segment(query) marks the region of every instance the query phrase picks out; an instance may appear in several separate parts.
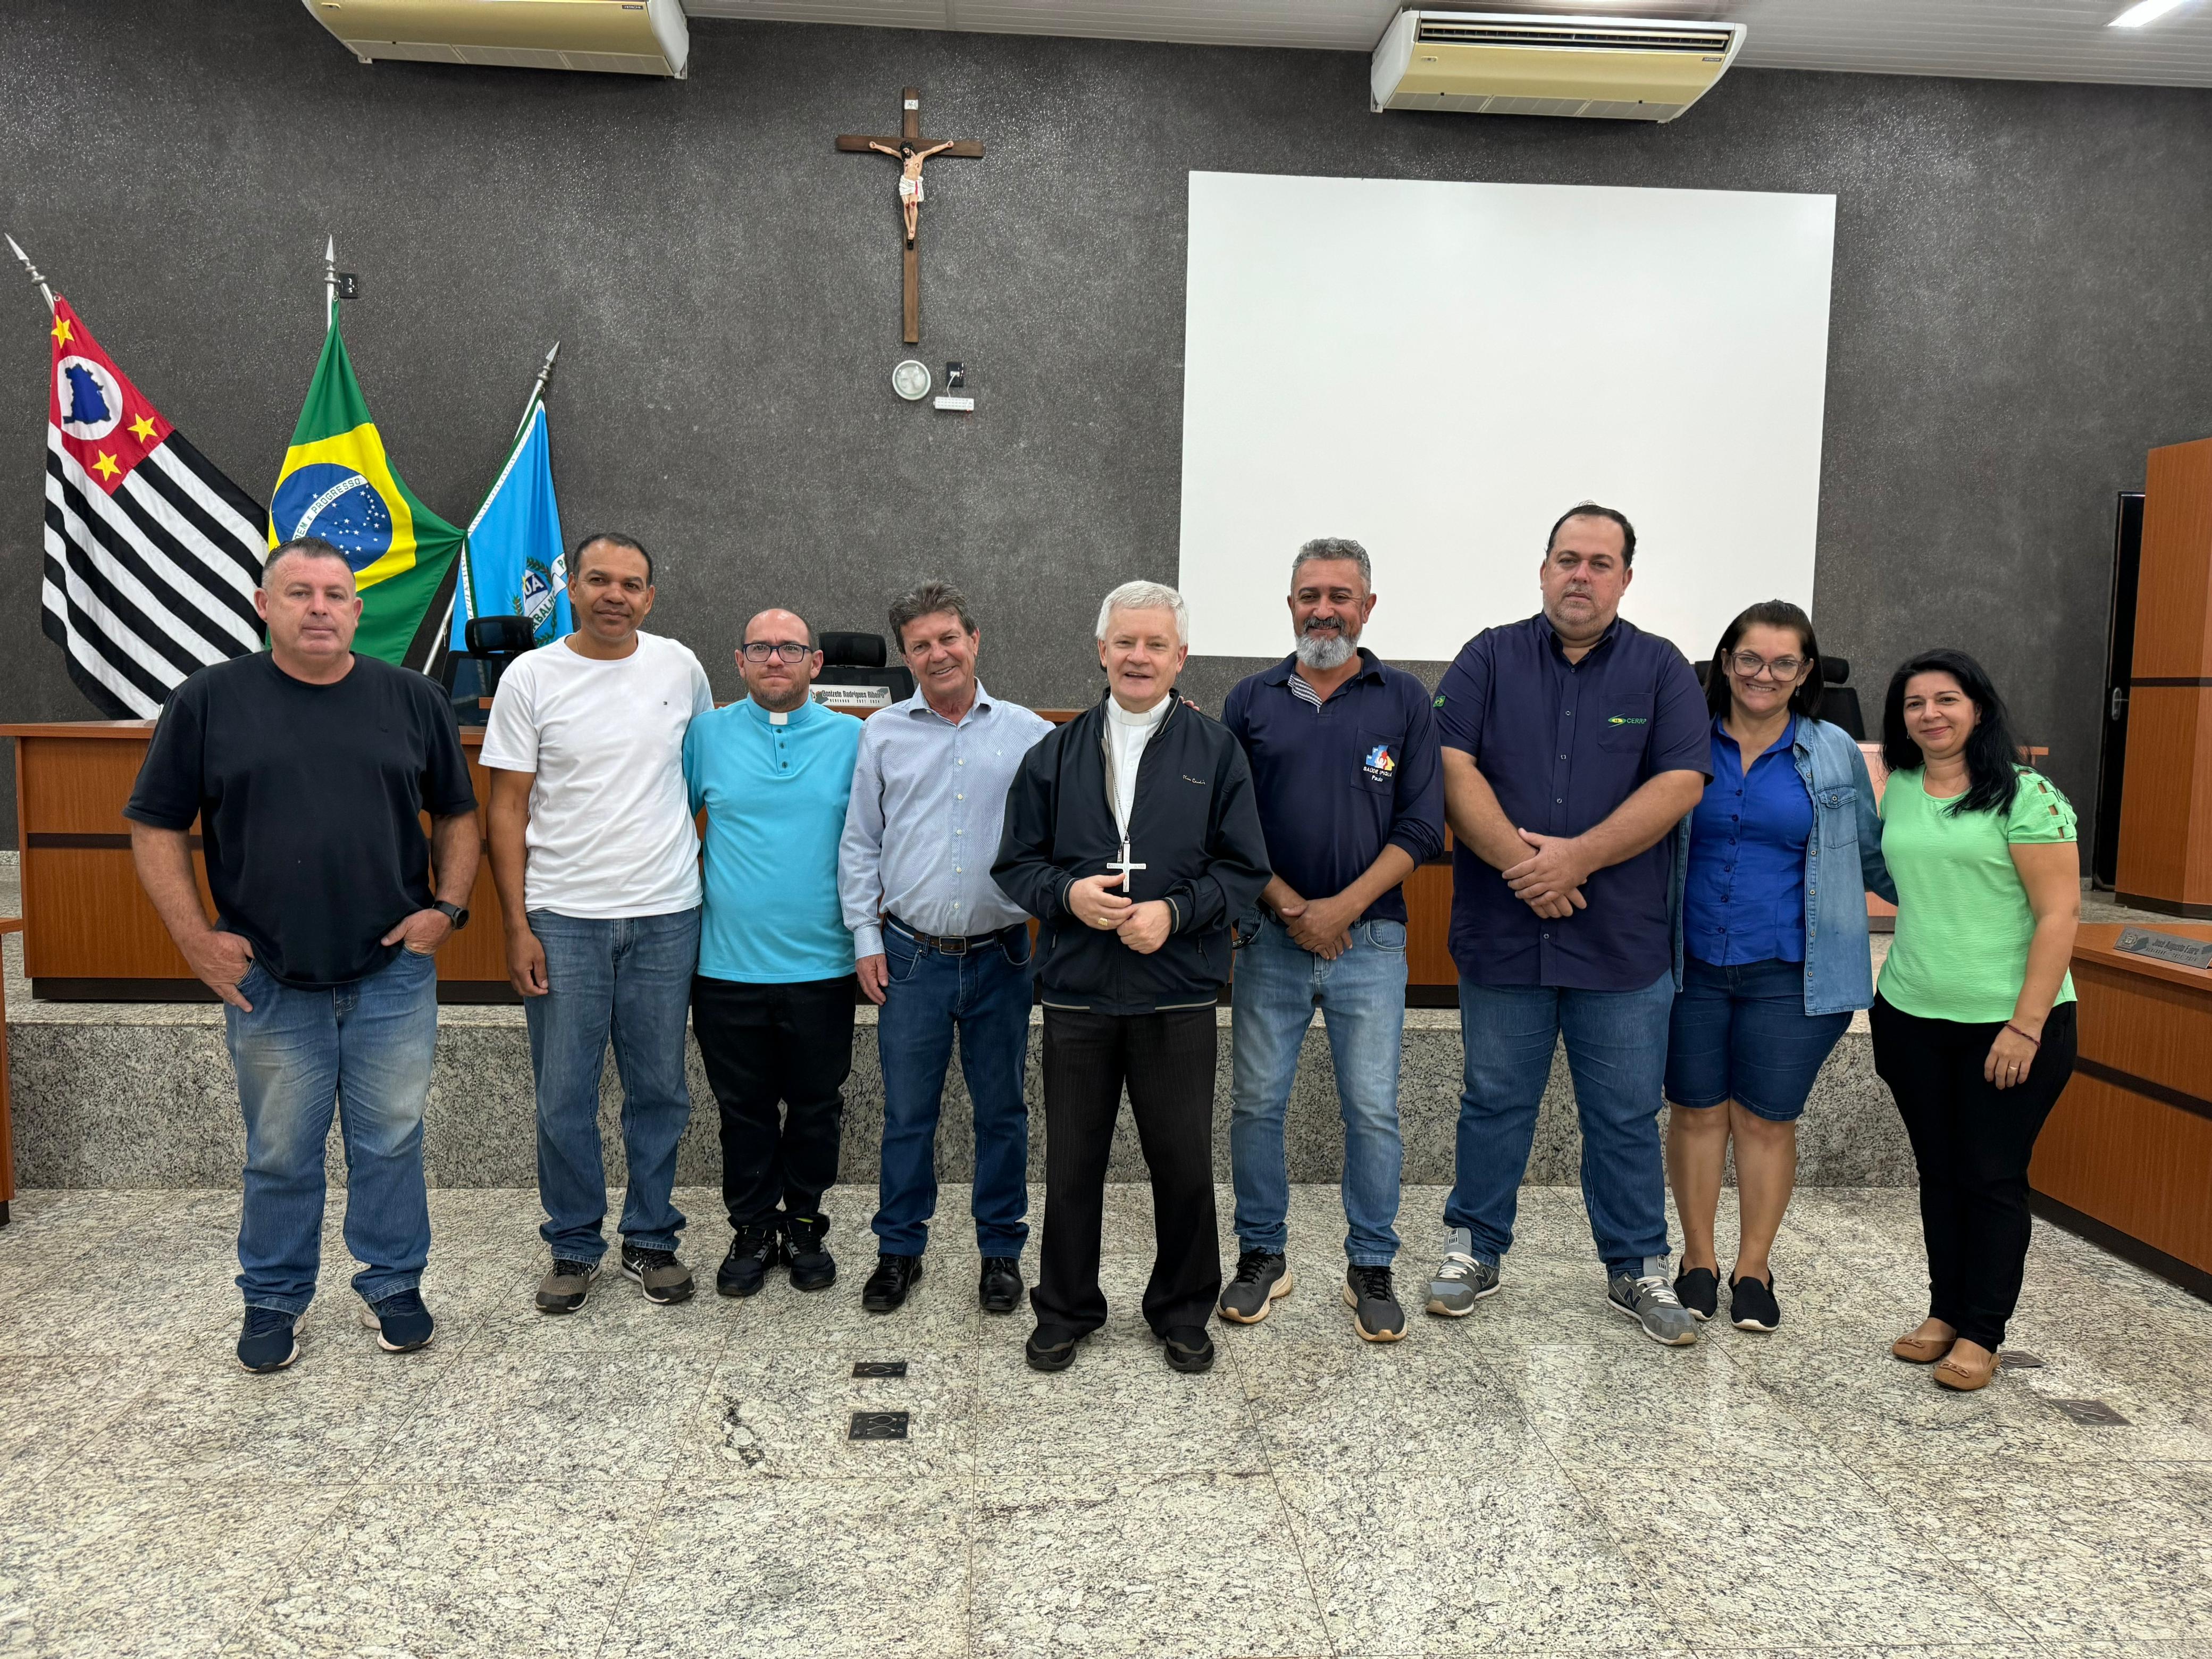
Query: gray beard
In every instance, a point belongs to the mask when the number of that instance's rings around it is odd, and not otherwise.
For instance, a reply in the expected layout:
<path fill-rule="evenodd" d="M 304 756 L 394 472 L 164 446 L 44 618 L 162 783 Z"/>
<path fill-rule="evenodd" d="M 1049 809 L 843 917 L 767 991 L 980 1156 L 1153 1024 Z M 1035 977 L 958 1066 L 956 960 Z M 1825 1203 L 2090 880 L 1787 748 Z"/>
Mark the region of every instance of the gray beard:
<path fill-rule="evenodd" d="M 1357 655 L 1357 638 L 1341 634 L 1310 633 L 1300 635 L 1296 646 L 1296 656 L 1304 665 L 1325 672 L 1340 667 Z"/>

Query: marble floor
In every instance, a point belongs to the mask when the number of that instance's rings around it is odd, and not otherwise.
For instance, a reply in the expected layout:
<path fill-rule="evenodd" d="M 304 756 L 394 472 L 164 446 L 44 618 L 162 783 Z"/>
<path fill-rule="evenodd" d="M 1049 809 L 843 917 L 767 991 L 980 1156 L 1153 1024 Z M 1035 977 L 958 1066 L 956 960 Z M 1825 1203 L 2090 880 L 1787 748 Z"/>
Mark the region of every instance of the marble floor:
<path fill-rule="evenodd" d="M 1911 1655 L 2212 1655 L 2212 1309 L 2062 1233 L 2039 1227 L 2014 1345 L 2041 1366 L 2008 1370 L 1980 1395 L 1949 1396 L 1883 1348 L 1918 1312 L 1911 1194 L 1831 1189 L 1801 1194 L 1777 1262 L 1788 1323 L 1770 1337 L 1713 1326 L 1694 1349 L 1662 1350 L 1603 1308 L 1577 1193 L 1530 1188 L 1503 1292 L 1462 1322 L 1423 1317 L 1395 1347 L 1358 1344 L 1336 1298 L 1341 1212 L 1330 1188 L 1296 1190 L 1292 1295 L 1263 1326 L 1218 1332 L 1220 1364 L 1199 1378 L 1170 1374 L 1137 1320 L 1150 1214 L 1141 1189 L 1115 1189 L 1106 1243 L 1112 1324 L 1057 1378 L 1023 1368 L 1025 1317 L 988 1319 L 973 1304 L 974 1255 L 947 1238 L 913 1304 L 888 1319 L 860 1310 L 867 1195 L 841 1190 L 827 1204 L 847 1273 L 835 1291 L 653 1308 L 617 1279 L 568 1320 L 533 1313 L 535 1200 L 525 1191 L 437 1190 L 428 1296 L 443 1324 L 429 1351 L 386 1357 L 356 1325 L 334 1215 L 328 1277 L 291 1371 L 257 1378 L 233 1362 L 232 1193 L 80 1191 L 25 1194 L 0 1255 L 0 1651 L 71 1656 L 854 1656 Z M 1408 1271 L 1425 1273 L 1439 1192 L 1407 1192 Z M 706 1277 L 726 1237 L 708 1193 L 685 1192 Z M 908 1412 L 905 1441 L 848 1439 L 855 1412 Z M 2124 1424 L 2077 1423 L 2057 1402 L 2101 1400 Z M 904 1360 L 903 1379 L 855 1380 L 855 1361 Z"/>

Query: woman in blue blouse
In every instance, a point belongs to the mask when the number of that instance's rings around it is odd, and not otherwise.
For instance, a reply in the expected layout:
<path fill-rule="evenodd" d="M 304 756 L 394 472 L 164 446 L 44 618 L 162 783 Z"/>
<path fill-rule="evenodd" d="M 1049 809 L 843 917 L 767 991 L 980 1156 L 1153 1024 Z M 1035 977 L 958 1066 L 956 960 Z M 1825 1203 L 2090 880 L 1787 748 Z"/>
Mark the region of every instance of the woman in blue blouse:
<path fill-rule="evenodd" d="M 1864 890 L 1896 896 L 1880 854 L 1880 827 L 1869 772 L 1854 739 L 1817 717 L 1823 682 L 1811 620 L 1796 605 L 1773 600 L 1749 607 L 1724 631 L 1706 677 L 1712 778 L 1691 817 L 1683 908 L 1684 981 L 1674 1006 L 1664 1087 L 1670 1105 L 1667 1161 L 1685 1238 L 1676 1295 L 1701 1320 L 1717 1312 L 1718 1272 L 1715 1224 L 1727 1147 L 1734 1141 L 1740 1208 L 1740 1243 L 1729 1280 L 1732 1322 L 1740 1328 L 1771 1332 L 1781 1322 L 1768 1256 L 1794 1188 L 1796 1125 L 1820 1068 L 1857 1011 L 1874 1001 Z"/>

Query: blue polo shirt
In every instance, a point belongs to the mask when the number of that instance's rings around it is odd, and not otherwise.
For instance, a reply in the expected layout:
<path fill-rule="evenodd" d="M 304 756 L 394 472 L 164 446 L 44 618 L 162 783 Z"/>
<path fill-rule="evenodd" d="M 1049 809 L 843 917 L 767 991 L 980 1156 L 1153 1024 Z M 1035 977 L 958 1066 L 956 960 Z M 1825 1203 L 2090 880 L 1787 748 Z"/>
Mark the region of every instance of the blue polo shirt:
<path fill-rule="evenodd" d="M 749 983 L 790 983 L 836 978 L 854 972 L 854 941 L 842 922 L 838 890 L 838 853 L 860 744 L 861 721 L 809 702 L 779 720 L 750 698 L 693 717 L 685 735 L 682 757 L 691 809 L 705 811 L 704 903 L 697 973 L 707 977 Z"/>
<path fill-rule="evenodd" d="M 1387 845 L 1400 845 L 1419 866 L 1443 851 L 1443 795 L 1441 770 L 1428 692 L 1419 678 L 1382 662 L 1362 647 L 1362 669 L 1322 700 L 1296 672 L 1296 655 L 1237 683 L 1224 702 L 1221 721 L 1243 747 L 1251 768 L 1261 823 L 1273 871 L 1304 898 L 1326 898 L 1342 891 L 1367 870 Z M 1370 905 L 1359 920 L 1407 921 L 1401 888 L 1394 886 Z"/>
<path fill-rule="evenodd" d="M 1473 756 L 1511 823 L 1540 835 L 1577 836 L 1605 819 L 1654 775 L 1680 769 L 1710 776 L 1709 713 L 1690 665 L 1672 643 L 1619 618 L 1579 663 L 1570 663 L 1542 613 L 1482 632 L 1467 644 L 1441 681 L 1434 708 L 1440 744 Z M 1675 837 L 1668 835 L 1641 854 L 1593 873 L 1583 889 L 1588 907 L 1563 920 L 1540 918 L 1462 842 L 1455 848 L 1450 949 L 1462 975 L 1477 984 L 1620 991 L 1644 988 L 1674 967 L 1670 902 Z"/>
<path fill-rule="evenodd" d="M 1805 881 L 1808 845 L 1815 827 L 1812 799 L 1795 763 L 1796 717 L 1776 743 L 1755 759 L 1747 775 L 1742 769 L 1741 747 L 1717 716 L 1710 726 L 1710 782 L 1691 818 L 1690 849 L 1684 901 L 1685 950 L 1702 961 L 1723 967 L 1771 961 L 1802 963 L 1806 959 Z"/>

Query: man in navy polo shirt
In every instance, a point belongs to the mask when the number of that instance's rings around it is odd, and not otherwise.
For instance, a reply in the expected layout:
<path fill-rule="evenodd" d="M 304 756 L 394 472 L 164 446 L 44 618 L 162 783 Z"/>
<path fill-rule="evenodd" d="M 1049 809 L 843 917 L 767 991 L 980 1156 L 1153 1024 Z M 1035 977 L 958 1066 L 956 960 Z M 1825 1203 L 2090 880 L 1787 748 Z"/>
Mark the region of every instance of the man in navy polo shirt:
<path fill-rule="evenodd" d="M 1465 1073 L 1444 1253 L 1430 1285 L 1429 1312 L 1458 1317 L 1497 1289 L 1554 1048 L 1564 1034 L 1583 1133 L 1582 1184 L 1595 1242 L 1608 1273 L 1608 1302 L 1663 1344 L 1692 1343 L 1696 1328 L 1668 1280 L 1662 1156 L 1656 1121 L 1679 957 L 1676 826 L 1698 802 L 1711 767 L 1705 701 L 1680 651 L 1617 616 L 1632 574 L 1635 532 L 1621 513 L 1586 501 L 1555 523 L 1540 570 L 1543 611 L 1523 622 L 1486 629 L 1468 643 L 1442 681 L 1435 702 L 1449 820 L 1456 838 L 1450 947 L 1459 970 Z"/>
<path fill-rule="evenodd" d="M 1340 1193 L 1348 1220 L 1346 1299 L 1362 1339 L 1394 1342 L 1406 1331 L 1391 1280 L 1402 1158 L 1397 1101 L 1407 977 L 1404 878 L 1443 848 L 1443 792 L 1426 687 L 1357 644 L 1375 604 L 1370 556 L 1358 542 L 1327 538 L 1306 543 L 1294 560 L 1288 601 L 1296 637 L 1295 653 L 1231 690 L 1222 720 L 1246 750 L 1273 875 L 1261 896 L 1257 928 L 1242 951 L 1233 982 L 1231 1157 L 1241 1252 L 1236 1274 L 1218 1302 L 1224 1319 L 1257 1323 L 1294 1285 L 1286 1259 L 1288 1187 L 1283 1132 L 1287 1103 L 1315 1007 L 1323 1013 L 1346 1135 Z"/>

